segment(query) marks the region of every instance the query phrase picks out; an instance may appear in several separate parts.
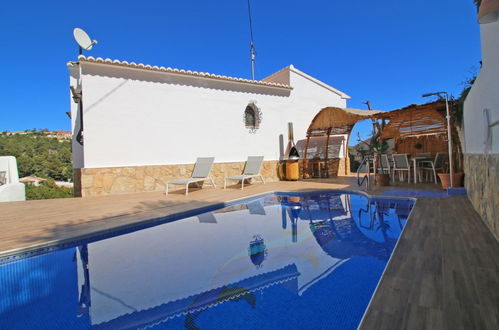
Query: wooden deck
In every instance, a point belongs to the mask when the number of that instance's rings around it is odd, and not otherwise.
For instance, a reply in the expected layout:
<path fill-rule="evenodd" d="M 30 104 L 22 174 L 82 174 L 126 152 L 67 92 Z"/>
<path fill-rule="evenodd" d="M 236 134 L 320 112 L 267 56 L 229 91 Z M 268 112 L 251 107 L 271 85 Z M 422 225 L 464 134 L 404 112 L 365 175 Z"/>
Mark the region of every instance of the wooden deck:
<path fill-rule="evenodd" d="M 451 198 L 419 198 L 389 265 L 361 325 L 361 329 L 499 329 L 499 244 L 474 210 L 466 197 L 456 196 Z M 179 193 L 166 196 L 161 193 L 148 193 L 98 197 L 6 203 L 0 203 L 0 220 L 2 227 L 0 238 L 0 255 L 7 255 L 14 250 L 58 240 L 66 240 L 91 234 L 97 231 L 110 231 L 118 226 L 126 226 L 191 209 L 271 191 L 302 191 L 322 189 L 357 189 L 353 177 L 340 177 L 332 180 L 312 180 L 304 182 L 284 182 L 250 185 L 243 191 L 232 188 L 226 190 L 209 188 L 193 191 L 186 197 Z M 401 184 L 398 188 L 409 189 L 439 189 L 435 184 Z M 371 194 L 379 194 L 388 188 L 374 188 Z"/>
<path fill-rule="evenodd" d="M 499 244 L 473 208 L 466 196 L 455 196 L 451 198 L 419 198 L 390 263 L 387 268 L 374 298 L 362 324 L 361 329 L 499 329 Z"/>

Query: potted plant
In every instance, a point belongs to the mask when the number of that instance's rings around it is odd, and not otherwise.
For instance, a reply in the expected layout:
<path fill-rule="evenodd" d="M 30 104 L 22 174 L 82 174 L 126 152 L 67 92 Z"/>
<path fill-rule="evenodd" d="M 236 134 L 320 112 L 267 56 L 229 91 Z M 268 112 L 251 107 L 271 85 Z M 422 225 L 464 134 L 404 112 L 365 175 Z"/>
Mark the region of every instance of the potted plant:
<path fill-rule="evenodd" d="M 441 173 L 437 173 L 440 179 L 443 190 L 447 190 L 448 187 L 450 187 L 450 176 L 448 164 L 446 163 L 443 167 L 443 172 Z M 456 172 L 454 173 L 453 174 L 453 187 L 462 187 L 463 172 Z"/>
<path fill-rule="evenodd" d="M 381 161 L 380 158 L 381 154 L 383 154 L 387 151 L 389 147 L 387 143 L 384 141 L 378 141 L 373 144 L 373 150 L 376 156 L 375 160 L 376 159 L 379 163 Z M 375 170 L 376 174 L 376 179 L 377 183 L 381 186 L 388 186 L 390 181 L 389 173 L 385 173 L 379 172 L 379 167 L 378 165 L 378 169 Z"/>

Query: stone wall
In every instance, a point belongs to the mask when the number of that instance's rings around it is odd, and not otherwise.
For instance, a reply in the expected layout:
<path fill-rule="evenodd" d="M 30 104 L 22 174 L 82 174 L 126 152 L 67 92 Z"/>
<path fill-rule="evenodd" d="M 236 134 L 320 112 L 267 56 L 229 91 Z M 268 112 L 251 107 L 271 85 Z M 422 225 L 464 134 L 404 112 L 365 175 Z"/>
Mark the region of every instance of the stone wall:
<path fill-rule="evenodd" d="M 484 219 L 495 236 L 499 238 L 499 154 L 464 154 L 465 185 L 468 192 L 468 196 L 479 215 Z"/>
<path fill-rule="evenodd" d="M 74 196 L 77 197 L 82 197 L 81 180 L 81 169 L 77 168 L 78 169 L 73 169 L 73 182 Z"/>
<path fill-rule="evenodd" d="M 159 191 L 164 191 L 166 182 L 172 180 L 190 177 L 195 164 L 179 164 L 176 165 L 138 166 L 122 167 L 90 168 L 74 169 L 74 180 L 75 196 L 81 197 L 103 195 Z M 228 163 L 215 163 L 211 172 L 211 176 L 217 185 L 223 186 L 224 177 L 236 175 L 240 175 L 244 168 L 245 162 L 230 162 Z M 278 181 L 277 172 L 277 165 L 278 161 L 265 161 L 261 172 L 267 182 Z M 235 180 L 227 183 L 230 184 L 236 184 Z M 182 189 L 179 185 L 177 189 Z M 173 185 L 171 188 L 176 189 Z"/>

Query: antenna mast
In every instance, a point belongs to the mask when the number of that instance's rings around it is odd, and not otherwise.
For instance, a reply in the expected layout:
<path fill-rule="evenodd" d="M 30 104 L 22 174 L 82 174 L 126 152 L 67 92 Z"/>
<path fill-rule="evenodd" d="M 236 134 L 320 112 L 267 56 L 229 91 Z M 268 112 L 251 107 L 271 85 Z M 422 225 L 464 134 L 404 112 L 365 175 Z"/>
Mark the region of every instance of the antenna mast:
<path fill-rule="evenodd" d="M 250 0 L 247 1 L 248 5 L 249 24 L 250 30 L 250 50 L 251 62 L 252 80 L 255 80 L 254 67 L 256 55 L 255 54 L 253 38 L 252 21 L 251 15 L 251 11 Z"/>

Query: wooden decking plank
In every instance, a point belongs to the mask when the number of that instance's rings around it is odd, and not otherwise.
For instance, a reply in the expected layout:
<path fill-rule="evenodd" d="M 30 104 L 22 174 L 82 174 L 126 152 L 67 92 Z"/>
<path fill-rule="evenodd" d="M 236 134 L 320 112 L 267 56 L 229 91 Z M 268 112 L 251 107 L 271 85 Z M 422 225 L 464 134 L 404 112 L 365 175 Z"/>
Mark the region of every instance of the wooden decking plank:
<path fill-rule="evenodd" d="M 410 220 L 389 266 L 367 313 L 361 329 L 374 329 L 373 325 L 382 324 L 390 328 L 387 322 L 395 320 L 393 315 L 404 314 L 400 329 L 469 329 L 473 328 L 496 329 L 499 322 L 499 270 L 497 266 L 499 245 L 466 198 L 459 196 L 446 199 L 426 198 L 419 198 Z M 393 291 L 386 289 L 394 286 L 397 280 L 405 284 L 404 289 L 397 291 L 396 304 L 391 303 Z M 407 303 L 403 304 L 406 297 Z"/>

